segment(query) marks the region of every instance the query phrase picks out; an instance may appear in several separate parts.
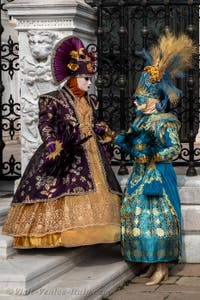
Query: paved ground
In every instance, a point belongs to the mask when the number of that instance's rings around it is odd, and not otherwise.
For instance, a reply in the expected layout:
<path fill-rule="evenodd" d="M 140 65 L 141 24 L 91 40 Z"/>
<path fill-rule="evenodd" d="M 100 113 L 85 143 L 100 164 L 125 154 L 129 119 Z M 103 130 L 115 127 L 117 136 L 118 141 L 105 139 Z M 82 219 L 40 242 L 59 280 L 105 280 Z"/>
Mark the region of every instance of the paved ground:
<path fill-rule="evenodd" d="M 168 280 L 160 284 L 153 286 L 144 286 L 147 279 L 136 277 L 134 279 L 123 286 L 117 291 L 112 295 L 107 298 L 104 298 L 104 300 L 152 300 L 200 300 L 200 264 L 179 264 L 174 266 L 171 266 L 170 275 Z"/>

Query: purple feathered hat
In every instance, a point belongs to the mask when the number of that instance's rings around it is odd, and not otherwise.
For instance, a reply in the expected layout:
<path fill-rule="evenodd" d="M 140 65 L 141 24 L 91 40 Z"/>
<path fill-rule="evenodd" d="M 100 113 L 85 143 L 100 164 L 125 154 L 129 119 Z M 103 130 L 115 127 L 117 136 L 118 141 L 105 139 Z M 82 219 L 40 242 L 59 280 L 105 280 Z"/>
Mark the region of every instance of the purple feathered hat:
<path fill-rule="evenodd" d="M 93 58 L 91 54 L 86 51 L 82 42 L 80 39 L 74 36 L 70 36 L 62 39 L 56 45 L 53 51 L 52 59 L 51 63 L 52 73 L 55 83 L 59 84 L 71 77 L 75 77 L 79 76 L 86 77 L 92 76 L 94 73 L 92 62 L 93 62 Z"/>

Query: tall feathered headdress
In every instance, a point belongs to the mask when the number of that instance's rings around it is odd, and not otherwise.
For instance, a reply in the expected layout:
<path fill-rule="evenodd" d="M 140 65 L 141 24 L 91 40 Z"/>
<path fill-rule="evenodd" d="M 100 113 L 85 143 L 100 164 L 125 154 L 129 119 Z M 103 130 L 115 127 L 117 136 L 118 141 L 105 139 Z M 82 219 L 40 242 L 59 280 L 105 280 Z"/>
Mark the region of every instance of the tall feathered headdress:
<path fill-rule="evenodd" d="M 146 61 L 147 66 L 145 67 L 136 90 L 135 95 L 139 94 L 146 97 L 159 99 L 163 105 L 161 107 L 157 106 L 157 110 L 163 110 L 166 106 L 168 99 L 172 105 L 177 103 L 180 96 L 181 92 L 175 85 L 174 80 L 177 78 L 183 78 L 185 69 L 192 67 L 192 59 L 193 55 L 197 53 L 197 48 L 194 44 L 192 40 L 185 34 L 181 34 L 177 36 L 168 31 L 158 40 L 158 45 L 152 47 L 149 52 L 143 49 L 142 53 Z"/>

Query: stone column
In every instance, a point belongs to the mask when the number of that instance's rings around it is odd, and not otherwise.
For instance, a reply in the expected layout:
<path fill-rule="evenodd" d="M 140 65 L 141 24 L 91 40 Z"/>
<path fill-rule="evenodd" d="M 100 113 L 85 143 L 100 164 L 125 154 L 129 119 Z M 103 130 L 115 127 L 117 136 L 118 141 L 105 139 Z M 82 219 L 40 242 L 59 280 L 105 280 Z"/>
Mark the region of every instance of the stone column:
<path fill-rule="evenodd" d="M 21 112 L 21 151 L 22 175 L 28 162 L 39 145 L 41 141 L 37 126 L 38 124 L 38 95 L 48 92 L 57 88 L 54 84 L 52 79 L 50 66 L 52 49 L 57 41 L 66 36 L 73 35 L 77 36 L 83 41 L 85 45 L 95 42 L 95 25 L 96 17 L 93 9 L 82 0 L 20 0 L 17 0 L 7 5 L 8 15 L 16 20 L 16 29 L 19 35 L 18 40 L 19 40 L 20 80 L 20 84 L 16 88 L 20 92 Z"/>

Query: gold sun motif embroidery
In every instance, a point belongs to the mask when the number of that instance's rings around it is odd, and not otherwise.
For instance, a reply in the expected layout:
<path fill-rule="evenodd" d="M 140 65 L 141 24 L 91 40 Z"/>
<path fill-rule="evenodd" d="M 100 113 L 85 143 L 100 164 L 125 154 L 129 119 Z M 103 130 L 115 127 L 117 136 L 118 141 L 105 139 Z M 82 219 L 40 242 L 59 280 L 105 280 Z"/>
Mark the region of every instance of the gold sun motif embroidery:
<path fill-rule="evenodd" d="M 55 159 L 56 157 L 60 155 L 61 151 L 63 150 L 62 143 L 60 141 L 56 140 L 55 143 L 55 151 L 54 151 L 47 156 L 48 159 Z"/>

